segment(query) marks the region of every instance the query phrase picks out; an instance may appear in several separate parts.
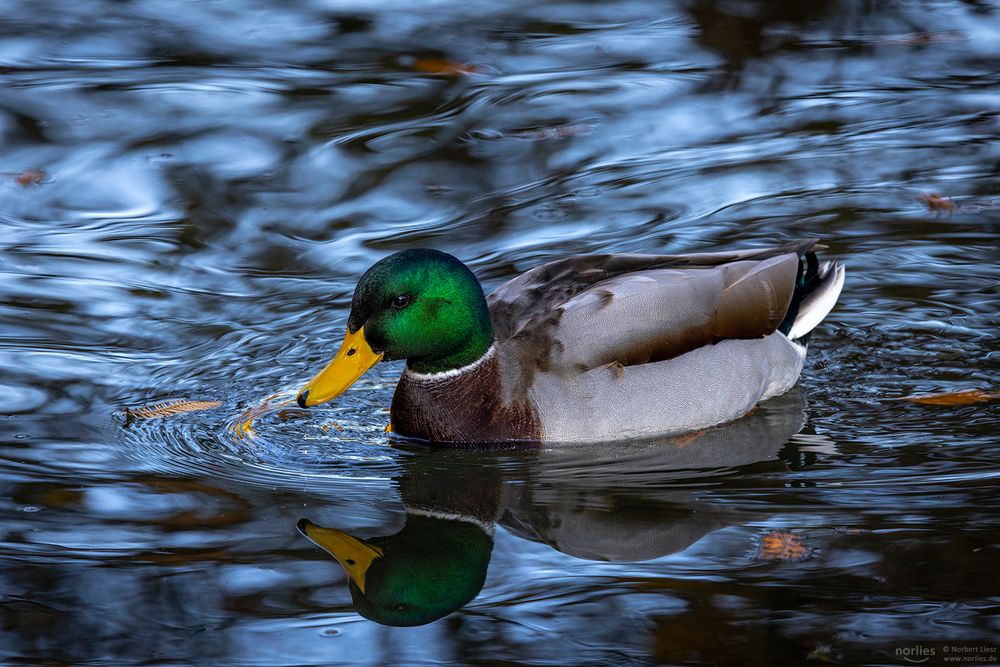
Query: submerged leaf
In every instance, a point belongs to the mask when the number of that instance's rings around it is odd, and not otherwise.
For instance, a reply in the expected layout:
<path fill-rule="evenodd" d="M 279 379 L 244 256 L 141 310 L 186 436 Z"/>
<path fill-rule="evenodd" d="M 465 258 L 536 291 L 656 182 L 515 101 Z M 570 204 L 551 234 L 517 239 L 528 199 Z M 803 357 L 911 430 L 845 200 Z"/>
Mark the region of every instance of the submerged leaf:
<path fill-rule="evenodd" d="M 812 555 L 812 550 L 808 545 L 803 536 L 792 533 L 780 531 L 772 531 L 761 536 L 754 558 L 758 560 L 778 560 L 792 562 L 800 562 L 809 559 Z"/>
<path fill-rule="evenodd" d="M 135 408 L 126 408 L 122 410 L 129 419 L 154 419 L 186 413 L 206 410 L 218 407 L 222 404 L 218 401 L 168 401 Z"/>
<path fill-rule="evenodd" d="M 42 182 L 46 175 L 44 171 L 40 169 L 29 169 L 18 175 L 15 180 L 18 185 L 22 187 L 27 187 L 37 185 Z"/>
<path fill-rule="evenodd" d="M 903 400 L 926 405 L 955 406 L 967 405 L 1000 399 L 1000 392 L 989 392 L 979 389 L 969 389 L 953 392 L 948 392 L 908 396 L 902 398 Z"/>
<path fill-rule="evenodd" d="M 958 207 L 950 197 L 945 197 L 936 191 L 932 193 L 925 193 L 918 198 L 930 210 L 936 212 L 954 212 Z"/>
<path fill-rule="evenodd" d="M 455 77 L 478 73 L 480 70 L 473 65 L 442 59 L 418 58 L 413 61 L 412 66 L 415 71 L 429 74 Z"/>

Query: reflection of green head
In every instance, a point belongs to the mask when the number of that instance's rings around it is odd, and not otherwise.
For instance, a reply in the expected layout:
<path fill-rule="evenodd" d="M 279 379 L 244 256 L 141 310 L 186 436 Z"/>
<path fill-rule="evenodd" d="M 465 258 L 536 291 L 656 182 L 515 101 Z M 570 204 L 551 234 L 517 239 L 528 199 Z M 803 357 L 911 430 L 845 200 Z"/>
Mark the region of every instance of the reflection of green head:
<path fill-rule="evenodd" d="M 409 514 L 404 528 L 395 535 L 363 541 L 336 530 L 321 527 L 303 519 L 298 524 L 299 530 L 312 541 L 332 554 L 344 568 L 349 578 L 349 587 L 356 611 L 374 621 L 391 626 L 414 626 L 432 622 L 459 608 L 474 598 L 483 587 L 494 540 L 480 525 L 468 521 Z"/>

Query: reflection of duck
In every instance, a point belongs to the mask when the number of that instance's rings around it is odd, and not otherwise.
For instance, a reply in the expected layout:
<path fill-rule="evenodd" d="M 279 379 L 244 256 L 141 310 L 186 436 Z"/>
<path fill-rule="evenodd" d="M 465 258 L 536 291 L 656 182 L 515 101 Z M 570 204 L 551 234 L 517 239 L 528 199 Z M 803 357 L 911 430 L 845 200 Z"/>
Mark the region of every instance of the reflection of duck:
<path fill-rule="evenodd" d="M 712 531 L 748 520 L 747 514 L 701 501 L 690 491 L 681 490 L 702 478 L 717 478 L 725 470 L 775 458 L 778 451 L 805 423 L 805 395 L 800 386 L 783 395 L 762 404 L 755 414 L 699 433 L 642 443 L 631 443 L 625 452 L 583 445 L 572 449 L 556 448 L 541 453 L 532 472 L 533 483 L 505 484 L 501 500 L 503 512 L 499 522 L 511 532 L 525 538 L 545 543 L 563 553 L 590 560 L 619 561 L 649 560 L 682 551 Z"/>
<path fill-rule="evenodd" d="M 572 257 L 542 265 L 508 282 L 486 298 L 473 273 L 453 256 L 430 250 L 406 250 L 379 261 L 363 275 L 355 291 L 345 339 L 333 361 L 302 390 L 297 401 L 303 408 L 337 397 L 373 365 L 384 358 L 408 360 L 392 401 L 391 426 L 398 434 L 436 441 L 471 442 L 535 441 L 609 441 L 694 430 L 735 419 L 762 401 L 791 389 L 800 374 L 809 333 L 834 306 L 845 278 L 842 265 L 815 260 L 816 240 L 805 240 L 765 249 L 728 253 L 678 256 L 610 255 Z"/>
<path fill-rule="evenodd" d="M 312 541 L 333 555 L 348 573 L 350 590 L 355 608 L 361 615 L 386 625 L 401 626 L 422 625 L 442 617 L 469 602 L 478 594 L 484 582 L 493 546 L 493 531 L 471 522 L 410 514 L 403 529 L 394 535 L 363 541 L 338 530 L 320 527 L 304 519 L 297 524 L 300 531 Z"/>
<path fill-rule="evenodd" d="M 342 531 L 322 527 L 304 519 L 298 522 L 299 531 L 335 557 L 345 570 L 355 609 L 365 617 L 386 625 L 403 626 L 422 625 L 438 619 L 471 601 L 479 592 L 484 582 L 493 547 L 494 519 L 497 510 L 500 487 L 499 471 L 493 467 L 476 465 L 455 478 L 453 468 L 436 466 L 434 460 L 411 466 L 398 481 L 407 511 L 405 526 L 394 535 L 361 540 Z"/>
<path fill-rule="evenodd" d="M 701 501 L 678 483 L 718 474 L 722 469 L 770 459 L 804 424 L 804 394 L 798 389 L 762 405 L 756 414 L 694 436 L 644 443 L 627 443 L 610 450 L 582 451 L 577 457 L 561 448 L 511 453 L 423 450 L 404 460 L 405 471 L 398 480 L 407 515 L 403 529 L 393 535 L 365 540 L 303 520 L 298 525 L 303 534 L 335 556 L 345 569 L 356 610 L 366 617 L 387 625 L 417 625 L 432 622 L 469 602 L 482 589 L 492 551 L 494 523 L 498 519 L 509 531 L 579 558 L 616 561 L 648 560 L 681 551 L 714 530 L 747 520 L 746 514 Z"/>

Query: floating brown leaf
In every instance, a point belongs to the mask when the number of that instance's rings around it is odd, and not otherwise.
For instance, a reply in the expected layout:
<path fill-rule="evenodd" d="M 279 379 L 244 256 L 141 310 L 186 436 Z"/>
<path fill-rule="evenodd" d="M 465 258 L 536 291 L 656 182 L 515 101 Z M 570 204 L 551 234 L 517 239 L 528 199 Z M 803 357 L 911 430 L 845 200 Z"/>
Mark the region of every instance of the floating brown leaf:
<path fill-rule="evenodd" d="M 44 171 L 40 169 L 29 169 L 18 175 L 15 180 L 18 185 L 22 187 L 27 187 L 40 184 L 46 175 Z"/>
<path fill-rule="evenodd" d="M 937 213 L 944 212 L 954 212 L 958 207 L 951 198 L 942 196 L 939 192 L 924 193 L 918 198 L 928 209 Z"/>
<path fill-rule="evenodd" d="M 808 559 L 812 556 L 812 551 L 805 541 L 804 537 L 796 534 L 780 531 L 772 531 L 761 536 L 754 558 L 758 560 L 777 560 L 793 562 L 800 562 Z"/>
<path fill-rule="evenodd" d="M 125 408 L 123 412 L 130 419 L 153 419 L 172 416 L 180 414 L 205 410 L 219 407 L 222 403 L 218 401 L 169 401 L 135 408 Z"/>
<path fill-rule="evenodd" d="M 412 64 L 412 68 L 419 72 L 437 75 L 458 77 L 476 73 L 480 71 L 477 67 L 469 64 L 452 61 L 444 59 L 434 59 L 416 58 Z"/>
<path fill-rule="evenodd" d="M 953 392 L 948 392 L 908 396 L 903 398 L 903 400 L 925 405 L 956 406 L 968 405 L 1000 399 L 1000 393 L 985 391 L 981 389 L 970 389 Z"/>

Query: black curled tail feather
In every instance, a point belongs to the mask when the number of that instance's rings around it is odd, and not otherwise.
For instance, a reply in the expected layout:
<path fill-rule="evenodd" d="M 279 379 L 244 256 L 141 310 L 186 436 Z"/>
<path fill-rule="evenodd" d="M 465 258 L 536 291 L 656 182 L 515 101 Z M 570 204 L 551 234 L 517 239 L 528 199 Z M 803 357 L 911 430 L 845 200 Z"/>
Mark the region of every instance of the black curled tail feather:
<path fill-rule="evenodd" d="M 788 335 L 799 312 L 802 301 L 807 293 L 814 289 L 817 281 L 819 264 L 814 251 L 808 251 L 800 259 L 796 279 L 796 284 L 788 310 L 778 329 L 782 334 Z"/>
<path fill-rule="evenodd" d="M 800 258 L 795 287 L 787 313 L 778 329 L 791 339 L 804 345 L 808 343 L 812 330 L 828 314 L 835 304 L 843 285 L 845 274 L 844 267 L 840 262 L 832 261 L 819 262 L 814 249 L 810 248 Z"/>

